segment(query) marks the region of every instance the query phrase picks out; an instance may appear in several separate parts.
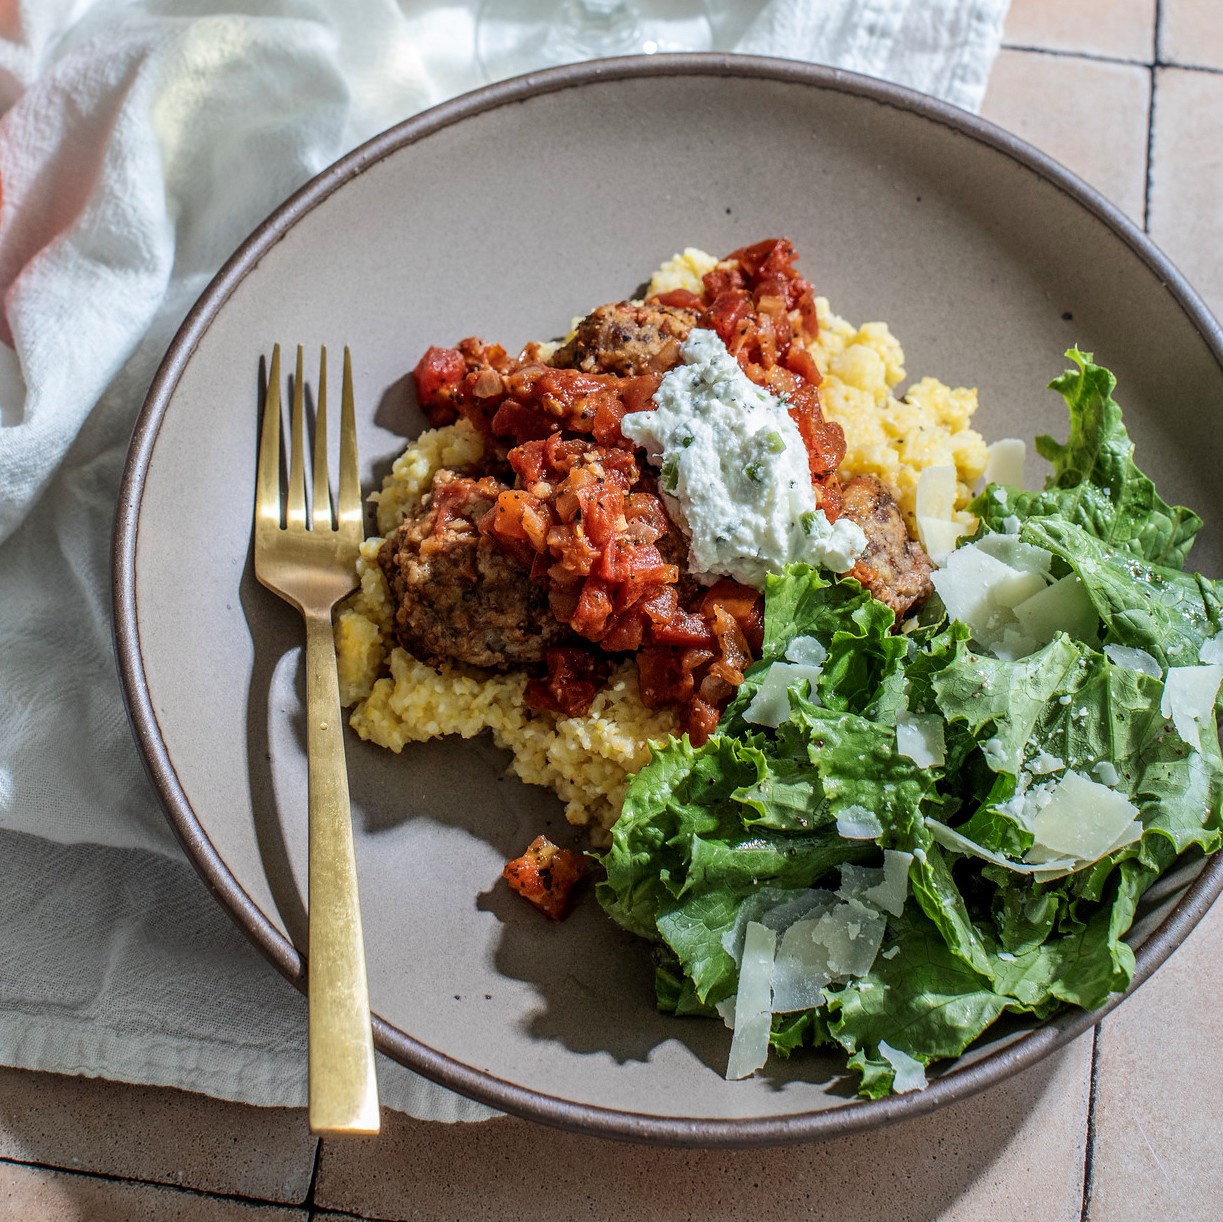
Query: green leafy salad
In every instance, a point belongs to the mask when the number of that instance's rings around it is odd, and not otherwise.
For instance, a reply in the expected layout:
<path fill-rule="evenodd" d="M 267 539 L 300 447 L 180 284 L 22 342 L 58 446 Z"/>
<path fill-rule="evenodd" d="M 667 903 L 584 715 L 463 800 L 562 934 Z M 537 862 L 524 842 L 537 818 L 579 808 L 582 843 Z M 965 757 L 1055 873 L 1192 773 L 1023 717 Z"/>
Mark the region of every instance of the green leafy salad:
<path fill-rule="evenodd" d="M 763 651 L 707 744 L 670 739 L 632 781 L 604 863 L 599 902 L 620 925 L 655 944 L 657 1003 L 669 1012 L 720 1016 L 732 1030 L 727 1077 L 743 1077 L 804 1045 L 840 1045 L 867 1098 L 922 1088 L 929 1063 L 958 1055 L 1003 1013 L 1047 1017 L 1063 1005 L 1096 1008 L 1130 982 L 1135 957 L 1124 939 L 1144 890 L 1181 855 L 1218 849 L 1223 783 L 1215 703 L 1223 673 L 1223 584 L 1184 569 L 1199 517 L 1164 502 L 1136 465 L 1108 371 L 1071 349 L 1072 367 L 1052 384 L 1070 407 L 1070 439 L 1036 441 L 1053 470 L 1042 492 L 990 484 L 970 507 L 981 525 L 934 573 L 936 595 L 897 633 L 891 611 L 851 579 L 833 579 L 800 564 L 767 579 Z"/>

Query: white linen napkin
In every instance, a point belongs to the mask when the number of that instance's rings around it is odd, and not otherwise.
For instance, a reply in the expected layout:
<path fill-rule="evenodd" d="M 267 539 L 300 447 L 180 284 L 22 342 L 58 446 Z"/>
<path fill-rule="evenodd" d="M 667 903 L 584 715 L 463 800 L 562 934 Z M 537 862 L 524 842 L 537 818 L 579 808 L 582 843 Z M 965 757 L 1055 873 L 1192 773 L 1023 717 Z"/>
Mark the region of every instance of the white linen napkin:
<path fill-rule="evenodd" d="M 115 498 L 130 431 L 157 363 L 187 310 L 229 253 L 283 198 L 350 148 L 413 112 L 482 83 L 472 55 L 475 2 L 361 0 L 16 0 L 0 21 L 0 656 L 0 1064 L 176 1086 L 263 1105 L 299 1105 L 305 1100 L 305 1003 L 236 932 L 183 859 L 141 768 L 122 706 L 111 647 L 109 545 Z M 724 0 L 710 8 L 724 47 L 826 63 L 891 79 L 975 110 L 998 47 L 1008 0 L 769 0 L 764 6 Z M 380 1064 L 384 1100 L 414 1115 L 445 1120 L 479 1119 L 492 1113 L 389 1064 Z"/>

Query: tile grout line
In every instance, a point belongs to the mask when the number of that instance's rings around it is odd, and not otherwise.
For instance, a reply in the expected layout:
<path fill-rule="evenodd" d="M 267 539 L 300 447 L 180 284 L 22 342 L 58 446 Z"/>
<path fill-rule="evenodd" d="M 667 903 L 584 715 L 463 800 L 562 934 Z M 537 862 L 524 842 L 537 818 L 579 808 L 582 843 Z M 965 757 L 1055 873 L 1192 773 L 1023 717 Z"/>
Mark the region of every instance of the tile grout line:
<path fill-rule="evenodd" d="M 1001 45 L 1001 49 L 1027 54 L 1047 55 L 1058 58 L 1066 58 L 1086 60 L 1092 62 L 1125 66 L 1150 67 L 1150 60 L 1108 55 L 1101 53 L 1045 47 L 1025 44 L 1009 43 L 1004 41 Z"/>
<path fill-rule="evenodd" d="M 1151 207 L 1154 183 L 1154 162 L 1155 116 L 1157 81 L 1157 70 L 1154 66 L 1150 70 L 1148 113 L 1147 118 L 1148 127 L 1145 153 L 1146 163 L 1144 189 L 1142 228 L 1149 237 L 1151 232 Z"/>
<path fill-rule="evenodd" d="M 1092 1049 L 1089 1082 L 1089 1096 L 1083 1169 L 1082 1203 L 1079 1222 L 1089 1222 L 1094 1172 L 1094 1151 L 1096 1131 L 1095 1121 L 1098 1087 L 1100 1026 L 1096 1025 L 1092 1031 Z"/>
<path fill-rule="evenodd" d="M 194 1197 L 238 1202 L 258 1207 L 288 1210 L 300 1210 L 302 1206 L 286 1202 L 236 1193 L 205 1190 L 186 1185 L 119 1175 L 98 1171 L 92 1171 L 0 1155 L 0 1165 L 26 1167 L 66 1175 L 118 1184 L 134 1184 L 162 1189 Z"/>
<path fill-rule="evenodd" d="M 1003 42 L 1000 49 L 1025 54 L 1049 56 L 1054 58 L 1079 60 L 1094 63 L 1143 68 L 1169 68 L 1181 71 L 1206 75 L 1223 75 L 1223 66 L 1188 64 L 1159 58 L 1157 50 L 1155 59 L 1131 58 L 1097 53 Z"/>
<path fill-rule="evenodd" d="M 314 1199 L 322 1153 L 323 1139 L 320 1137 L 316 1139 L 314 1158 L 307 1192 L 302 1205 L 313 1215 Z"/>
<path fill-rule="evenodd" d="M 1151 206 L 1153 195 L 1154 182 L 1156 102 L 1158 71 L 1160 66 L 1163 5 L 1163 0 L 1155 0 L 1153 43 L 1152 51 L 1153 59 L 1149 72 L 1148 127 L 1146 149 L 1146 172 L 1144 186 L 1143 219 L 1143 230 L 1149 237 L 1151 230 Z"/>

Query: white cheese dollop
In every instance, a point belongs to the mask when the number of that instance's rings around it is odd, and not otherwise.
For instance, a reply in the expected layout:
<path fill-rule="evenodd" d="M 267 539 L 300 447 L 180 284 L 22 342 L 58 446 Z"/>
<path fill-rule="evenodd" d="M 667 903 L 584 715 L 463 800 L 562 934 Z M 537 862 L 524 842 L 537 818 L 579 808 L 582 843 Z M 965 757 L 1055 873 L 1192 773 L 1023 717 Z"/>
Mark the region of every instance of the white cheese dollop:
<path fill-rule="evenodd" d="M 690 537 L 690 572 L 708 583 L 721 574 L 762 589 L 766 575 L 798 561 L 846 573 L 866 548 L 862 529 L 845 517 L 831 523 L 815 503 L 806 450 L 798 429 L 781 400 L 749 380 L 715 331 L 694 329 L 681 347 L 682 364 L 665 374 L 653 398 L 655 409 L 627 414 L 620 425 L 625 437 L 646 449 L 649 461 L 660 470 L 659 485 L 668 509 Z"/>

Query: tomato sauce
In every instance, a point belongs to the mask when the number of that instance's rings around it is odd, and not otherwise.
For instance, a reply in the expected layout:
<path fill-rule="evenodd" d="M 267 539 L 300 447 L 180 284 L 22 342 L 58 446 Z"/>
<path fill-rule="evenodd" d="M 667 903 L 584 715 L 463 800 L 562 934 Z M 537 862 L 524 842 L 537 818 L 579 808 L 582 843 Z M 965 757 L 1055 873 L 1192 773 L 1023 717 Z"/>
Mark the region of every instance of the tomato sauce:
<path fill-rule="evenodd" d="M 433 426 L 464 416 L 483 434 L 490 465 L 514 478 L 479 524 L 480 531 L 517 559 L 549 592 L 550 611 L 588 645 L 550 649 L 546 654 L 546 675 L 527 684 L 528 703 L 570 716 L 586 712 L 610 669 L 608 655 L 631 654 L 637 661 L 642 699 L 650 708 L 672 707 L 694 743 L 705 742 L 761 646 L 764 598 L 756 590 L 725 578 L 705 589 L 687 575 L 687 543 L 667 512 L 654 477 L 619 428 L 625 413 L 650 409 L 662 374 L 621 376 L 552 367 L 540 361 L 535 347 L 512 359 L 502 347 L 467 338 L 454 349 L 430 347 L 413 371 L 420 404 Z M 650 301 L 696 312 L 696 326 L 715 330 L 750 379 L 784 399 L 805 445 L 817 505 L 834 521 L 842 506 L 836 471 L 846 451 L 841 427 L 822 418 L 818 390 L 820 375 L 805 345 L 819 333 L 813 290 L 795 269 L 796 251 L 787 239 L 770 239 L 733 252 L 704 277 L 702 294 L 674 290 Z"/>

